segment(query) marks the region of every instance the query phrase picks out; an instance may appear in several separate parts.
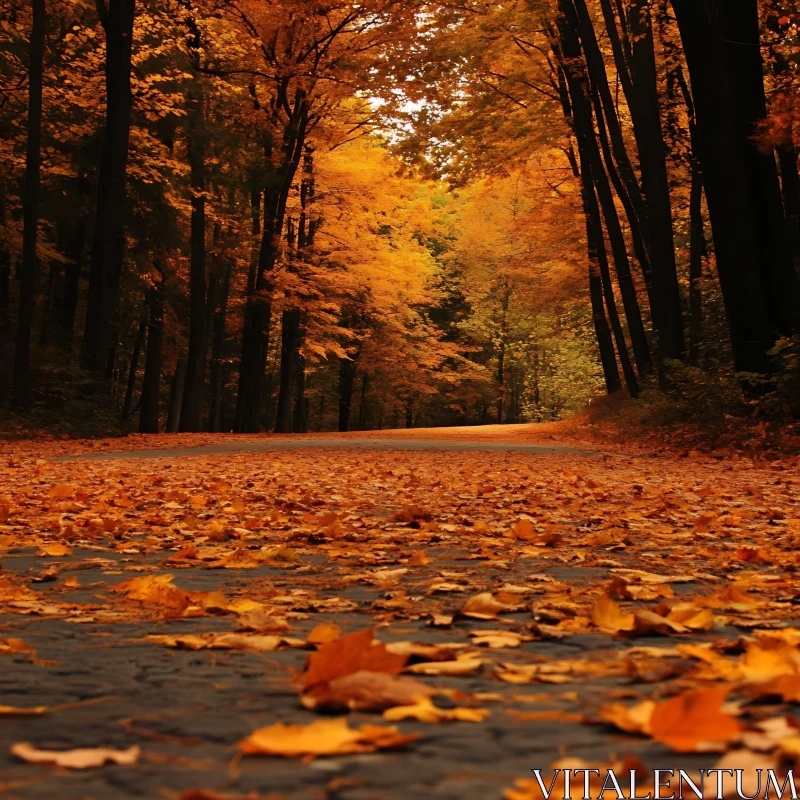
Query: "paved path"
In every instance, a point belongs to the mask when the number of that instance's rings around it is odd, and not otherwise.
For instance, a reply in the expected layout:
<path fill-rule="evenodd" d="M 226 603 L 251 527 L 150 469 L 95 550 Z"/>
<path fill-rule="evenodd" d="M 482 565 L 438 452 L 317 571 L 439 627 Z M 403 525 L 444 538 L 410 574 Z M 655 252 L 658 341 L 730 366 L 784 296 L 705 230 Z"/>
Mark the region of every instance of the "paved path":
<path fill-rule="evenodd" d="M 550 445 L 504 442 L 480 442 L 420 439 L 330 438 L 293 438 L 289 439 L 270 439 L 259 441 L 224 442 L 219 444 L 202 446 L 97 452 L 56 456 L 50 460 L 57 461 L 174 458 L 214 455 L 232 452 L 256 452 L 305 450 L 310 449 L 399 451 L 512 452 L 540 455 L 595 455 L 591 451 L 559 445 Z"/>

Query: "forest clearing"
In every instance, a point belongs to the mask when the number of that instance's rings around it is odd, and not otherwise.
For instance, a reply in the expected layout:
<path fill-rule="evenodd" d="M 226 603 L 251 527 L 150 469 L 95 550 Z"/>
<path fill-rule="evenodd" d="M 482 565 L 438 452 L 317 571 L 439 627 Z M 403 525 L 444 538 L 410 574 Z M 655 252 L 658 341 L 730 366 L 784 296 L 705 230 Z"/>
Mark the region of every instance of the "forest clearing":
<path fill-rule="evenodd" d="M 749 800 L 798 797 L 794 774 L 800 766 L 800 587 L 798 583 L 800 415 L 800 7 L 792 0 L 0 0 L 0 795 L 21 800 L 419 800 L 596 800 Z"/>

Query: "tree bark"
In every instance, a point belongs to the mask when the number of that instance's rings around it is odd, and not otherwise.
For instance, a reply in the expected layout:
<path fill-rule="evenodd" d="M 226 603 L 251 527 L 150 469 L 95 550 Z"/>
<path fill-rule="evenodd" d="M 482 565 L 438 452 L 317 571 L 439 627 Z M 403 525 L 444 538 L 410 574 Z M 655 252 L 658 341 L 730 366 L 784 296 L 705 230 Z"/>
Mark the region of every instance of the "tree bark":
<path fill-rule="evenodd" d="M 633 281 L 627 249 L 612 190 L 598 149 L 591 117 L 591 110 L 586 100 L 582 98 L 573 102 L 573 107 L 586 103 L 587 107 L 584 113 L 583 124 L 588 124 L 589 128 L 585 135 L 586 152 L 593 181 L 605 222 L 619 286 L 633 351 L 639 373 L 644 376 L 652 371 L 651 355 L 635 285 Z M 600 139 L 605 135 L 605 129 L 598 101 L 595 95 L 595 105 Z"/>
<path fill-rule="evenodd" d="M 122 408 L 121 417 L 123 421 L 127 420 L 130 414 L 135 386 L 139 359 L 144 342 L 147 325 L 147 319 L 144 313 L 142 314 L 133 347 L 129 368 L 125 395 Z"/>
<path fill-rule="evenodd" d="M 798 172 L 798 160 L 797 151 L 792 141 L 788 141 L 777 149 L 781 179 L 781 189 L 787 225 L 787 235 L 789 242 L 792 259 L 796 268 L 800 265 L 800 176 Z"/>
<path fill-rule="evenodd" d="M 695 108 L 700 161 L 717 259 L 717 266 L 729 327 L 736 368 L 744 373 L 769 373 L 772 367 L 768 353 L 778 335 L 787 335 L 797 330 L 800 319 L 800 292 L 786 240 L 786 226 L 774 156 L 760 152 L 753 138 L 758 123 L 766 114 L 757 6 L 756 0 L 722 3 L 717 0 L 672 0 L 688 65 Z"/>
<path fill-rule="evenodd" d="M 633 397 L 639 393 L 638 382 L 630 360 L 616 305 L 610 273 L 600 210 L 601 205 L 609 236 L 623 299 L 636 354 L 645 371 L 650 367 L 649 350 L 627 255 L 626 247 L 609 182 L 603 164 L 594 127 L 588 75 L 581 66 L 581 42 L 573 14 L 565 13 L 559 21 L 560 49 L 569 95 L 573 129 L 578 143 L 580 166 L 573 164 L 573 168 L 580 176 L 590 258 L 593 267 L 590 272 L 590 289 L 596 293 L 593 283 L 598 278 L 609 316 L 596 321 L 596 331 L 599 323 L 598 341 L 605 336 L 602 323 L 610 321 L 627 386 Z M 598 123 L 603 131 L 600 102 L 597 106 Z M 571 0 L 561 0 L 561 6 L 567 8 Z M 596 94 L 601 94 L 596 84 L 592 84 Z"/>
<path fill-rule="evenodd" d="M 308 103 L 305 93 L 297 89 L 291 113 L 283 128 L 284 138 L 280 163 L 269 181 L 264 193 L 264 216 L 260 250 L 253 291 L 248 297 L 245 312 L 236 417 L 236 430 L 240 432 L 257 432 L 260 428 L 260 415 L 269 343 L 269 331 L 272 313 L 271 297 L 273 288 L 271 276 L 278 254 L 278 241 L 283 230 L 288 197 L 303 151 L 308 120 Z M 271 165 L 272 151 L 269 143 L 265 149 L 265 160 Z"/>
<path fill-rule="evenodd" d="M 13 380 L 14 390 L 12 401 L 17 409 L 27 409 L 30 404 L 31 381 L 30 376 L 30 342 L 38 267 L 37 248 L 39 213 L 42 111 L 43 67 L 46 26 L 47 21 L 45 0 L 33 0 L 33 20 L 30 40 L 28 110 L 26 152 L 26 163 L 22 197 L 23 218 L 22 271 L 20 286 L 19 308 Z"/>
<path fill-rule="evenodd" d="M 77 308 L 79 296 L 80 279 L 86 236 L 90 219 L 90 214 L 83 214 L 79 220 L 75 230 L 69 260 L 65 266 L 64 283 L 61 305 L 62 314 L 61 321 L 64 348 L 70 350 L 72 345 Z"/>
<path fill-rule="evenodd" d="M 649 237 L 649 255 L 653 282 L 652 305 L 653 321 L 657 332 L 660 359 L 684 359 L 685 351 L 681 302 L 675 256 L 672 213 L 667 164 L 667 154 L 661 119 L 653 33 L 650 7 L 647 0 L 631 0 L 627 15 L 620 4 L 620 25 L 623 31 L 624 45 L 620 40 L 617 22 L 608 0 L 602 0 L 601 5 L 618 72 L 631 116 L 639 157 L 643 192 L 646 206 Z"/>
<path fill-rule="evenodd" d="M 691 181 L 690 208 L 690 253 L 689 294 L 689 362 L 696 365 L 699 360 L 700 347 L 702 339 L 702 301 L 703 259 L 705 252 L 705 240 L 702 213 L 702 176 L 698 163 L 693 158 Z"/>
<path fill-rule="evenodd" d="M 352 398 L 356 368 L 356 360 L 347 358 L 339 358 L 339 368 L 338 396 L 339 398 L 338 411 L 338 432 L 345 432 L 349 430 L 349 424 L 351 412 Z"/>
<path fill-rule="evenodd" d="M 696 365 L 699 360 L 702 335 L 702 300 L 703 260 L 707 253 L 702 212 L 703 183 L 702 168 L 699 157 L 700 147 L 698 136 L 694 103 L 682 70 L 679 68 L 676 75 L 678 84 L 686 106 L 690 138 L 691 156 L 691 181 L 689 214 L 690 236 L 689 313 L 689 362 Z"/>
<path fill-rule="evenodd" d="M 639 392 L 638 381 L 630 359 L 615 300 L 602 226 L 601 216 L 593 182 L 591 165 L 582 160 L 581 165 L 581 173 L 583 189 L 582 195 L 586 216 L 587 238 L 590 256 L 590 292 L 597 292 L 597 288 L 592 286 L 593 282 L 599 279 L 606 310 L 626 384 L 631 395 L 635 397 Z M 613 357 L 613 344 L 610 353 L 606 353 L 605 358 Z"/>
<path fill-rule="evenodd" d="M 0 317 L 6 318 L 10 305 L 10 279 L 11 275 L 10 256 L 6 250 L 0 250 Z"/>
<path fill-rule="evenodd" d="M 293 429 L 292 411 L 293 387 L 296 375 L 299 357 L 300 329 L 301 310 L 297 308 L 282 311 L 281 328 L 281 353 L 278 401 L 275 428 L 275 433 L 291 433 Z"/>
<path fill-rule="evenodd" d="M 358 415 L 358 430 L 365 430 L 366 422 L 366 396 L 369 383 L 369 374 L 365 371 L 362 375 Z"/>
<path fill-rule="evenodd" d="M 161 385 L 163 339 L 164 289 L 163 277 L 150 291 L 150 305 L 145 365 L 142 390 L 139 432 L 144 433 L 159 433 L 159 417 Z"/>
<path fill-rule="evenodd" d="M 180 412 L 182 404 L 183 389 L 185 384 L 186 358 L 182 355 L 177 361 L 171 387 L 166 428 L 166 433 L 178 433 Z"/>
<path fill-rule="evenodd" d="M 187 124 L 188 154 L 190 165 L 191 206 L 190 287 L 190 317 L 187 365 L 179 425 L 179 430 L 183 432 L 197 432 L 202 430 L 207 342 L 206 264 L 205 155 L 204 99 L 198 71 L 200 66 L 199 50 L 201 43 L 200 31 L 192 15 L 188 17 L 190 54 L 194 76 L 188 100 L 189 104 Z"/>
<path fill-rule="evenodd" d="M 92 242 L 88 300 L 83 343 L 83 362 L 86 367 L 103 370 L 110 378 L 116 341 L 115 320 L 121 276 L 125 253 L 125 216 L 128 155 L 132 108 L 131 75 L 132 42 L 136 0 L 107 0 L 95 0 L 106 35 L 106 113 L 102 153 L 98 179 L 98 195 L 95 226 Z"/>
<path fill-rule="evenodd" d="M 298 296 L 286 300 L 296 305 L 283 311 L 281 333 L 282 343 L 278 405 L 275 431 L 283 433 L 296 432 L 304 426 L 305 386 L 304 360 L 301 351 L 305 336 L 304 313 L 301 306 L 304 297 Z M 313 157 L 311 149 L 306 147 L 303 158 L 303 176 L 300 189 L 300 213 L 295 231 L 291 218 L 287 226 L 287 242 L 289 253 L 289 269 L 294 272 L 302 270 L 305 250 L 313 244 L 315 226 L 309 218 L 309 212 L 314 192 L 313 169 Z M 296 246 L 296 253 L 291 252 Z"/>
<path fill-rule="evenodd" d="M 227 316 L 227 309 L 230 287 L 232 260 L 225 258 L 221 279 L 216 284 L 212 325 L 211 380 L 211 392 L 209 414 L 209 430 L 213 432 L 219 432 L 223 430 L 225 417 L 224 412 L 225 361 L 226 355 L 225 351 Z"/>
<path fill-rule="evenodd" d="M 293 422 L 292 432 L 297 433 L 306 433 L 308 429 L 308 405 L 306 397 L 306 367 L 305 358 L 302 353 L 302 349 L 305 336 L 305 329 L 301 322 L 301 326 L 299 334 L 300 343 L 298 357 L 296 366 L 295 385 L 295 392 L 292 424 Z"/>

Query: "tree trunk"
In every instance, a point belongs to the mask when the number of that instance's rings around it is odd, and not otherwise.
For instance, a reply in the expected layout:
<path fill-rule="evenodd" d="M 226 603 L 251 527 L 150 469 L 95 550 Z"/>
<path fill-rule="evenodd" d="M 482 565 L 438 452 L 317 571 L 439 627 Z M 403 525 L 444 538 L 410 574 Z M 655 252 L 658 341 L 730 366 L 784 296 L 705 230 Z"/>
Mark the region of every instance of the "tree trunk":
<path fill-rule="evenodd" d="M 223 431 L 224 417 L 225 356 L 227 312 L 232 264 L 231 260 L 226 258 L 222 272 L 221 280 L 216 284 L 215 303 L 212 319 L 211 386 L 211 391 L 209 415 L 209 430 L 213 432 Z"/>
<path fill-rule="evenodd" d="M 756 0 L 742 0 L 728 4 L 710 0 L 672 0 L 688 65 L 696 114 L 698 146 L 704 185 L 736 368 L 747 373 L 768 373 L 772 366 L 768 354 L 777 336 L 797 331 L 800 308 L 797 279 L 786 242 L 786 229 L 775 162 L 772 154 L 761 153 L 753 139 L 756 126 L 766 113 Z"/>
<path fill-rule="evenodd" d="M 358 430 L 365 430 L 366 422 L 366 396 L 369 379 L 369 374 L 365 371 L 362 375 L 361 390 L 360 395 L 358 417 Z"/>
<path fill-rule="evenodd" d="M 183 432 L 197 432 L 202 430 L 207 342 L 206 264 L 205 153 L 204 99 L 198 74 L 200 38 L 199 29 L 190 14 L 189 19 L 190 49 L 195 74 L 189 96 L 189 106 L 187 123 L 188 153 L 190 168 L 191 202 L 190 311 L 189 340 L 184 392 L 178 429 Z"/>
<path fill-rule="evenodd" d="M 40 321 L 39 346 L 44 347 L 49 343 L 50 335 L 51 319 L 55 302 L 55 289 L 58 269 L 51 261 L 47 271 L 47 277 L 43 299 L 41 304 Z"/>
<path fill-rule="evenodd" d="M 689 307 L 689 360 L 691 364 L 697 364 L 699 360 L 700 345 L 702 338 L 702 299 L 703 259 L 705 252 L 705 240 L 702 213 L 702 176 L 698 163 L 693 158 L 692 167 L 690 204 L 690 242 Z"/>
<path fill-rule="evenodd" d="M 305 337 L 305 331 L 301 321 L 299 353 L 296 366 L 295 385 L 295 392 L 293 416 L 293 426 L 292 431 L 295 433 L 306 433 L 308 429 L 306 390 L 306 369 L 305 358 L 302 353 L 303 341 Z"/>
<path fill-rule="evenodd" d="M 280 164 L 271 177 L 264 193 L 264 216 L 260 250 L 253 291 L 248 297 L 245 312 L 236 417 L 236 430 L 242 432 L 257 432 L 260 428 L 260 416 L 269 343 L 269 331 L 271 319 L 272 272 L 278 255 L 278 240 L 283 230 L 287 201 L 303 151 L 308 120 L 308 105 L 305 93 L 299 89 L 295 93 L 291 114 L 284 126 L 284 139 Z M 265 160 L 271 164 L 272 150 L 269 144 L 265 150 Z"/>
<path fill-rule="evenodd" d="M 505 364 L 505 339 L 501 338 L 500 347 L 498 354 L 498 359 L 496 379 L 498 390 L 498 395 L 496 405 L 496 423 L 501 425 L 503 415 L 505 384 L 505 374 L 504 370 Z"/>
<path fill-rule="evenodd" d="M 125 395 L 122 408 L 121 417 L 123 422 L 128 419 L 131 409 L 140 355 L 144 342 L 147 325 L 147 319 L 144 313 L 142 314 L 132 352 L 129 369 Z"/>
<path fill-rule="evenodd" d="M 0 317 L 6 318 L 10 305 L 10 279 L 11 275 L 10 260 L 10 256 L 8 252 L 4 250 L 0 250 Z"/>
<path fill-rule="evenodd" d="M 299 356 L 300 324 L 301 310 L 296 308 L 282 311 L 281 330 L 281 351 L 279 387 L 275 429 L 275 433 L 291 433 L 293 429 L 292 418 L 292 409 L 293 389 Z"/>
<path fill-rule="evenodd" d="M 303 427 L 305 379 L 303 359 L 301 350 L 305 336 L 302 307 L 303 295 L 287 299 L 297 306 L 284 311 L 282 315 L 282 338 L 280 380 L 276 426 L 275 431 L 285 433 L 294 432 Z M 309 219 L 308 213 L 314 192 L 312 150 L 306 147 L 303 159 L 303 176 L 300 189 L 300 213 L 296 228 L 290 218 L 287 225 L 287 248 L 290 254 L 289 269 L 294 272 L 302 271 L 305 250 L 313 243 L 315 226 Z M 292 252 L 296 246 L 296 253 Z"/>
<path fill-rule="evenodd" d="M 590 261 L 594 266 L 590 273 L 590 288 L 596 293 L 593 283 L 598 278 L 609 316 L 596 319 L 599 325 L 598 340 L 606 333 L 601 329 L 610 321 L 625 379 L 631 395 L 636 396 L 639 390 L 637 378 L 631 364 L 618 313 L 609 269 L 598 196 L 603 210 L 635 352 L 641 369 L 647 371 L 650 367 L 650 356 L 638 301 L 630 270 L 626 247 L 609 182 L 604 169 L 594 128 L 588 76 L 580 62 L 581 46 L 574 18 L 567 12 L 559 22 L 560 46 L 564 72 L 571 102 L 572 123 L 578 144 L 583 203 L 586 220 Z M 597 117 L 602 134 L 603 128 L 599 101 L 597 107 Z M 611 383 L 619 379 L 615 362 Z M 568 6 L 571 0 L 561 0 L 561 6 Z M 601 93 L 595 82 L 593 86 L 597 95 Z M 601 344 L 601 357 L 605 345 Z M 584 40 L 589 37 L 584 31 Z"/>
<path fill-rule="evenodd" d="M 635 359 L 640 374 L 645 375 L 652 371 L 651 355 L 635 285 L 633 281 L 627 249 L 612 190 L 598 149 L 591 118 L 591 111 L 587 100 L 581 99 L 574 102 L 573 107 L 586 102 L 587 107 L 583 115 L 589 117 L 582 122 L 590 126 L 585 137 L 585 141 L 590 170 L 605 221 L 624 309 Z M 600 137 L 604 137 L 605 129 L 598 100 L 595 95 L 595 106 Z"/>
<path fill-rule="evenodd" d="M 75 231 L 69 260 L 65 266 L 64 283 L 61 305 L 62 314 L 61 321 L 64 349 L 71 350 L 79 295 L 80 279 L 86 235 L 91 215 L 83 214 L 79 220 Z"/>
<path fill-rule="evenodd" d="M 171 387 L 166 428 L 166 433 L 178 433 L 179 421 L 185 382 L 186 362 L 186 357 L 180 356 L 177 361 Z"/>
<path fill-rule="evenodd" d="M 800 178 L 798 174 L 797 153 L 793 142 L 789 141 L 778 148 L 778 154 L 781 178 L 781 188 L 784 208 L 787 224 L 787 235 L 789 242 L 792 259 L 796 268 L 800 265 Z"/>
<path fill-rule="evenodd" d="M 601 5 L 616 64 L 631 115 L 639 158 L 649 231 L 649 254 L 653 280 L 653 322 L 658 333 L 659 359 L 682 359 L 685 354 L 682 313 L 674 247 L 673 224 L 667 165 L 667 151 L 662 127 L 651 15 L 647 0 L 631 0 L 628 14 L 620 7 L 620 19 L 625 45 L 621 44 L 616 20 L 608 0 L 602 0 Z"/>
<path fill-rule="evenodd" d="M 150 307 L 144 375 L 143 380 L 139 432 L 144 433 L 159 433 L 159 416 L 161 385 L 164 315 L 164 283 L 163 278 L 150 291 Z"/>
<path fill-rule="evenodd" d="M 592 264 L 595 269 L 590 272 L 590 289 L 596 293 L 597 289 L 591 287 L 591 282 L 597 278 L 591 273 L 596 270 L 600 283 L 610 325 L 626 384 L 631 395 L 635 397 L 639 392 L 638 382 L 628 352 L 623 330 L 620 322 L 610 273 L 599 208 L 592 179 L 592 170 L 590 165 L 581 160 L 581 172 L 583 188 L 582 196 L 585 209 L 590 258 L 590 271 Z M 611 354 L 613 358 L 613 344 Z"/>
<path fill-rule="evenodd" d="M 45 0 L 33 0 L 33 20 L 30 40 L 28 110 L 26 152 L 26 163 L 22 197 L 23 215 L 22 272 L 20 286 L 19 309 L 13 383 L 14 387 L 13 404 L 17 409 L 27 409 L 30 404 L 30 343 L 36 284 L 38 271 L 37 248 L 39 217 L 43 68 L 46 21 L 47 23 Z"/>
<path fill-rule="evenodd" d="M 83 344 L 83 361 L 85 366 L 106 372 L 110 378 L 116 341 L 115 321 L 120 281 L 125 253 L 125 215 L 128 151 L 132 108 L 131 77 L 131 54 L 136 0 L 108 0 L 108 6 L 101 0 L 97 4 L 101 11 L 101 19 L 106 35 L 106 112 L 102 154 L 98 179 L 98 195 L 95 226 L 92 243 L 88 301 Z"/>
<path fill-rule="evenodd" d="M 338 394 L 339 398 L 338 431 L 345 432 L 349 430 L 349 423 L 351 411 L 353 389 L 356 370 L 356 359 L 340 358 L 339 363 L 340 367 L 339 371 Z"/>

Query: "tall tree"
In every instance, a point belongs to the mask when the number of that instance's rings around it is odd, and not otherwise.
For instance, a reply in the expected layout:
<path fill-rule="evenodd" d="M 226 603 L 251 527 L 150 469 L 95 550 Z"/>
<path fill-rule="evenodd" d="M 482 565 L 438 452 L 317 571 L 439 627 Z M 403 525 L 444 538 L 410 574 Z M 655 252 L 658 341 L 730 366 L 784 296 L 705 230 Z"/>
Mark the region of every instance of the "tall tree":
<path fill-rule="evenodd" d="M 89 287 L 83 345 L 83 362 L 85 366 L 105 371 L 109 376 L 112 371 L 116 344 L 115 318 L 125 251 L 125 220 L 128 155 L 132 108 L 131 75 L 131 61 L 136 0 L 100 0 L 96 0 L 96 6 L 106 37 L 105 79 L 106 91 L 106 109 L 102 153 L 98 179 L 96 218 L 92 242 Z"/>
<path fill-rule="evenodd" d="M 667 154 L 661 118 L 651 5 L 647 0 L 627 0 L 617 3 L 618 20 L 608 0 L 601 0 L 601 7 L 617 70 L 630 113 L 639 159 L 641 182 L 645 203 L 646 225 L 653 284 L 653 321 L 658 334 L 659 352 L 662 358 L 681 359 L 685 357 L 685 347 L 680 293 L 677 272 L 673 230 L 673 220 L 667 162 Z M 593 26 L 584 0 L 575 0 L 587 41 L 595 38 Z M 614 114 L 609 91 L 605 105 L 607 114 Z"/>
<path fill-rule="evenodd" d="M 163 268 L 159 259 L 155 265 L 154 282 L 149 294 L 149 316 L 144 374 L 142 390 L 139 432 L 144 433 L 159 433 L 159 415 L 161 391 L 162 358 L 164 325 L 164 279 Z"/>
<path fill-rule="evenodd" d="M 45 0 L 33 0 L 32 7 L 33 12 L 29 54 L 28 93 L 28 115 L 26 141 L 25 175 L 23 185 L 23 226 L 22 271 L 20 286 L 19 310 L 14 368 L 14 388 L 13 403 L 17 408 L 26 409 L 30 401 L 30 341 L 38 270 L 37 249 L 39 214 L 42 115 L 43 69 L 46 26 L 47 22 Z"/>
<path fill-rule="evenodd" d="M 202 430 L 207 342 L 206 269 L 206 186 L 204 100 L 200 76 L 200 56 L 202 40 L 199 24 L 192 11 L 187 9 L 187 22 L 189 55 L 192 73 L 188 99 L 187 124 L 187 139 L 190 168 L 191 216 L 190 251 L 190 313 L 188 355 L 179 426 L 180 431 L 194 432 Z"/>
<path fill-rule="evenodd" d="M 687 62 L 696 117 L 698 151 L 712 230 L 719 277 L 726 309 L 736 367 L 747 373 L 767 373 L 772 369 L 768 352 L 778 336 L 800 330 L 800 291 L 787 240 L 787 229 L 774 155 L 760 150 L 754 134 L 766 115 L 766 107 L 757 0 L 726 2 L 719 0 L 672 0 Z"/>

